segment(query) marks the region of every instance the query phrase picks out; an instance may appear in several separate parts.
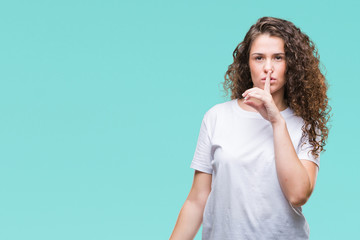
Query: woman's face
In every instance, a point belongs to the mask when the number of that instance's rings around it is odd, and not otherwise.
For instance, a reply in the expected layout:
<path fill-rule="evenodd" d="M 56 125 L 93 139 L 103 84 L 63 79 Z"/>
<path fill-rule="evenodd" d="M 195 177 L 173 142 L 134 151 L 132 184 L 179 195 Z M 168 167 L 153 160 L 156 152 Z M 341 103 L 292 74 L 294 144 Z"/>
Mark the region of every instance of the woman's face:
<path fill-rule="evenodd" d="M 284 42 L 280 37 L 271 36 L 268 34 L 260 34 L 253 42 L 250 51 L 249 60 L 249 64 L 252 81 L 254 86 L 259 88 L 264 89 L 264 86 L 267 73 L 271 70 L 270 92 L 273 96 L 274 93 L 279 94 L 283 96 L 284 92 L 284 86 L 286 82 L 285 76 L 286 68 L 286 64 L 284 46 Z"/>

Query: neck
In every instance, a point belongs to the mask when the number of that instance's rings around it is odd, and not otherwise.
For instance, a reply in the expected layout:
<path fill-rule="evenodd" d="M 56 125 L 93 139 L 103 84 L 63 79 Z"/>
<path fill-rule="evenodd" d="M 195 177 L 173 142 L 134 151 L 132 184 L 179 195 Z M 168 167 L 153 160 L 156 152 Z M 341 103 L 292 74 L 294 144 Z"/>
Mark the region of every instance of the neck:
<path fill-rule="evenodd" d="M 275 92 L 277 93 L 273 93 L 272 96 L 275 104 L 279 110 L 279 111 L 283 111 L 284 110 L 288 107 L 286 102 L 284 98 L 284 92 L 279 92 L 281 93 Z"/>

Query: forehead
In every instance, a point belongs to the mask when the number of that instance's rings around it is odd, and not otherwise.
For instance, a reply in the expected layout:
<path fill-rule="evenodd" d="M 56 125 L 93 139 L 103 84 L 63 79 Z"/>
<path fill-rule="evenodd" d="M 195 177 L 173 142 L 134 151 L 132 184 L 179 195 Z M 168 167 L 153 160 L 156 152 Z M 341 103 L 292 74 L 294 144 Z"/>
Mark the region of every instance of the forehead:
<path fill-rule="evenodd" d="M 269 34 L 261 34 L 254 40 L 251 46 L 250 53 L 263 53 L 280 52 L 284 52 L 284 41 L 282 38 L 274 36 L 270 36 Z"/>

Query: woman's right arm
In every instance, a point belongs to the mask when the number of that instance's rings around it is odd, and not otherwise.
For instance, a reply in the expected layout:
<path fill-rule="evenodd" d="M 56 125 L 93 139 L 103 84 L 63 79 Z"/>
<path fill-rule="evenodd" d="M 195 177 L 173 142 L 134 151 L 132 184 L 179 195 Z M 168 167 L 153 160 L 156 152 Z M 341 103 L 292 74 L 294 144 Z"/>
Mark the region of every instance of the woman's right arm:
<path fill-rule="evenodd" d="M 212 175 L 210 174 L 195 170 L 193 183 L 190 192 L 181 209 L 178 218 L 171 236 L 169 240 L 193 240 L 197 233 L 201 225 L 203 218 L 203 214 L 206 202 L 208 197 L 211 190 Z"/>

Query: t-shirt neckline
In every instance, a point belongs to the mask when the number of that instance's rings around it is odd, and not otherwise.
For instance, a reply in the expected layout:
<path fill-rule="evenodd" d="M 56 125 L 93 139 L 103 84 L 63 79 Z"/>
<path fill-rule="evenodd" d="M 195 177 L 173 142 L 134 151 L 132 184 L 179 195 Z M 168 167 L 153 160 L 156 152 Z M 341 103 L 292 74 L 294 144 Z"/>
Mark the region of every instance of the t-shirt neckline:
<path fill-rule="evenodd" d="M 232 100 L 235 111 L 239 113 L 244 116 L 252 118 L 256 118 L 263 119 L 263 118 L 260 113 L 251 111 L 244 110 L 242 107 L 240 107 L 237 101 L 238 99 L 236 98 Z M 279 112 L 281 113 L 283 117 L 286 117 L 292 115 L 292 111 L 290 107 L 288 107 L 284 110 Z"/>

